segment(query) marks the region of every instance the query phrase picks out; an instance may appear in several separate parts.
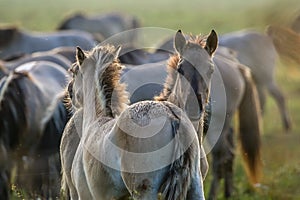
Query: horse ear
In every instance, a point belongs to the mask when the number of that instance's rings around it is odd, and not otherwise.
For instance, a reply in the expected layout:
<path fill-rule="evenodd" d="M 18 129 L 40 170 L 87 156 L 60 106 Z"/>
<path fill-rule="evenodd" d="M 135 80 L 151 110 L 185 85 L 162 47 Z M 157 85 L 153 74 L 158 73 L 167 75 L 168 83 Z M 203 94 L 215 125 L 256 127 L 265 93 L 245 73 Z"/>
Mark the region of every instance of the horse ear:
<path fill-rule="evenodd" d="M 174 43 L 175 46 L 174 46 L 176 50 L 179 54 L 182 54 L 183 52 L 183 50 L 186 44 L 186 40 L 184 36 L 181 31 L 182 30 L 178 30 L 175 36 Z"/>
<path fill-rule="evenodd" d="M 215 51 L 217 49 L 218 43 L 218 38 L 217 33 L 213 30 L 212 30 L 206 41 L 205 49 L 206 49 L 210 56 L 212 56 L 212 55 Z"/>
<path fill-rule="evenodd" d="M 86 57 L 85 54 L 82 49 L 78 46 L 76 48 L 76 59 L 79 64 L 80 65 L 81 65 Z"/>

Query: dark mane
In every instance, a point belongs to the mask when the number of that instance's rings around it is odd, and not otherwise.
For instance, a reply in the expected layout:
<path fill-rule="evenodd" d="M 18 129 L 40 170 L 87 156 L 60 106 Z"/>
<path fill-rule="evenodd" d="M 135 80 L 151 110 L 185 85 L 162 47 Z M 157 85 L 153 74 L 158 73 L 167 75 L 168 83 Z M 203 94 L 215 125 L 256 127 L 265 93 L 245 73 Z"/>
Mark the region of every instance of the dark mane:
<path fill-rule="evenodd" d="M 72 103 L 72 99 L 74 94 L 73 93 L 73 86 L 75 77 L 77 74 L 79 70 L 79 67 L 76 61 L 75 63 L 73 63 L 71 67 L 70 67 L 68 71 L 71 73 L 72 77 L 72 78 L 68 83 L 66 87 L 65 86 L 63 102 L 70 116 L 69 117 L 74 114 L 75 108 Z"/>
<path fill-rule="evenodd" d="M 25 111 L 24 94 L 22 89 L 17 82 L 21 80 L 23 76 L 22 74 L 17 74 L 11 73 L 7 76 L 2 78 L 0 82 L 0 95 L 1 93 L 0 100 L 0 137 L 5 143 L 9 145 L 10 148 L 14 148 L 19 142 L 19 134 L 27 128 L 27 119 Z"/>
<path fill-rule="evenodd" d="M 66 87 L 65 86 L 64 95 L 63 102 L 65 107 L 68 112 L 70 116 L 74 113 L 74 108 L 72 102 L 72 97 L 73 93 L 72 89 L 73 85 L 73 80 L 70 80 Z"/>

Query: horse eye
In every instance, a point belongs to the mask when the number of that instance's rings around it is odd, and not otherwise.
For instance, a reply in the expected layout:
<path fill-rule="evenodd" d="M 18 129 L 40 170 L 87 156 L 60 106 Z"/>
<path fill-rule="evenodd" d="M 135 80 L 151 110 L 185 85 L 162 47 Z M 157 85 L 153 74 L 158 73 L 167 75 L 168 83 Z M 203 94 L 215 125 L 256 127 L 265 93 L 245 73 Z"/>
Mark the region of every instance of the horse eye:
<path fill-rule="evenodd" d="M 181 75 L 184 75 L 184 72 L 182 68 L 182 65 L 180 64 L 177 70 Z"/>

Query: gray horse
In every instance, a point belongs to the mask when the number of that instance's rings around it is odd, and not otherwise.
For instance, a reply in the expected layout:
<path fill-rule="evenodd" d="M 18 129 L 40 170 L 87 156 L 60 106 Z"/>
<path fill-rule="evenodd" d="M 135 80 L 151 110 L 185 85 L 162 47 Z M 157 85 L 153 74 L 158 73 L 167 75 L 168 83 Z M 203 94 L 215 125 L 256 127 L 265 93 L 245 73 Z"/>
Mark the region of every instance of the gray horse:
<path fill-rule="evenodd" d="M 274 99 L 279 109 L 282 119 L 283 127 L 287 132 L 291 127 L 291 122 L 287 107 L 285 98 L 283 94 L 277 85 L 275 78 L 275 72 L 276 62 L 278 58 L 277 52 L 271 38 L 266 34 L 248 30 L 239 31 L 225 34 L 220 36 L 219 45 L 230 48 L 232 53 L 237 57 L 238 61 L 251 69 L 258 93 L 262 112 L 263 113 L 265 105 L 266 93 L 266 89 Z M 157 48 L 167 50 L 174 53 L 172 39 L 167 39 Z M 285 49 L 291 48 L 286 45 L 288 47 Z M 285 38 L 289 38 L 287 35 Z M 297 41 L 296 39 L 291 41 Z M 279 51 L 280 54 L 283 51 Z"/>
<path fill-rule="evenodd" d="M 81 13 L 78 13 L 66 18 L 58 27 L 59 30 L 64 30 L 73 29 L 86 31 L 92 34 L 99 43 L 113 35 L 124 31 L 139 28 L 140 26 L 138 19 L 133 16 L 117 13 L 111 13 L 100 15 L 88 16 Z M 126 41 L 130 41 L 130 43 L 133 43 L 137 36 L 132 34 Z"/>
<path fill-rule="evenodd" d="M 270 94 L 274 99 L 279 109 L 281 115 L 284 128 L 287 132 L 291 127 L 291 122 L 287 107 L 285 98 L 278 86 L 275 80 L 275 71 L 277 56 L 277 52 L 275 47 L 271 39 L 268 35 L 260 33 L 253 31 L 241 31 L 225 34 L 220 38 L 220 45 L 225 46 L 232 49 L 236 51 L 237 59 L 243 64 L 247 66 L 251 69 L 257 88 L 260 100 L 261 109 L 264 111 L 266 94 L 265 93 L 266 88 Z"/>
<path fill-rule="evenodd" d="M 47 198 L 54 197 L 58 194 L 59 174 L 58 149 L 62 131 L 69 117 L 66 109 L 62 101 L 62 92 L 67 80 L 67 72 L 60 66 L 54 63 L 45 61 L 36 61 L 21 65 L 13 70 L 7 70 L 7 74 L 3 76 L 0 82 L 0 142 L 5 148 L 8 153 L 6 165 L 10 166 L 6 173 L 10 175 L 14 166 L 17 168 L 15 176 L 11 179 L 18 189 L 24 189 L 30 192 L 31 197 L 43 197 Z M 2 177 L 4 172 L 0 171 Z"/>
<path fill-rule="evenodd" d="M 248 68 L 239 63 L 233 51 L 224 47 L 219 47 L 213 59 L 216 65 L 216 71 L 212 78 L 212 83 L 210 107 L 213 109 L 210 115 L 211 123 L 207 135 L 207 144 L 212 151 L 213 155 L 213 180 L 210 194 L 210 198 L 214 198 L 221 178 L 225 178 L 225 194 L 227 197 L 231 196 L 233 188 L 233 163 L 234 157 L 233 134 L 231 127 L 233 115 L 239 110 L 239 122 L 240 128 L 239 133 L 239 137 L 243 152 L 242 155 L 248 155 L 244 157 L 245 163 L 245 168 L 250 180 L 253 184 L 259 182 L 260 171 L 261 167 L 260 148 L 261 119 L 259 109 L 259 100 L 257 96 L 256 88 Z M 162 91 L 162 86 L 167 76 L 166 60 L 155 63 L 151 63 L 135 66 L 129 65 L 124 71 L 122 77 L 122 81 L 126 83 L 128 90 L 131 95 L 130 99 L 132 103 L 147 99 L 151 99 Z"/>
<path fill-rule="evenodd" d="M 74 47 L 78 45 L 87 50 L 95 46 L 96 43 L 92 35 L 86 32 L 75 30 L 58 31 L 50 33 L 41 33 L 31 32 L 19 29 L 15 27 L 2 27 L 0 30 L 0 59 L 8 59 L 12 57 L 21 55 L 28 54 L 39 51 L 44 51 L 63 46 L 70 46 Z"/>

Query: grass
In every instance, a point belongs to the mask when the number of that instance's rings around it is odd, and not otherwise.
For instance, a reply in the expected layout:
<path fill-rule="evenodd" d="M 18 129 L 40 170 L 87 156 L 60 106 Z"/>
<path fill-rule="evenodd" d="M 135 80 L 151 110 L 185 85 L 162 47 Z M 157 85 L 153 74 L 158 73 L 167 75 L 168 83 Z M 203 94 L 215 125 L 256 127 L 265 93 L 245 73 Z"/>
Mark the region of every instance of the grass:
<path fill-rule="evenodd" d="M 214 29 L 220 34 L 245 28 L 254 28 L 262 32 L 267 24 L 284 24 L 288 25 L 295 16 L 296 12 L 300 12 L 300 6 L 298 0 L 254 0 L 250 1 L 230 0 L 210 1 L 212 0 L 192 0 L 188 1 L 166 0 L 137 1 L 131 0 L 115 1 L 93 0 L 87 1 L 71 0 L 56 0 L 52 1 L 46 0 L 28 0 L 24 1 L 18 0 L 0 0 L 0 24 L 13 24 L 28 30 L 41 31 L 51 31 L 55 29 L 63 18 L 76 11 L 82 11 L 90 14 L 97 13 L 103 13 L 112 11 L 129 13 L 138 17 L 141 21 L 143 26 L 151 26 L 168 28 L 173 29 L 181 29 L 185 32 L 198 33 L 209 33 L 210 29 Z M 300 150 L 299 146 L 300 142 L 300 126 L 298 125 L 300 121 L 300 67 L 295 65 L 279 62 L 276 73 L 276 77 L 280 86 L 287 98 L 289 108 L 293 123 L 293 129 L 289 134 L 284 134 L 281 124 L 279 113 L 274 101 L 268 96 L 266 107 L 266 111 L 264 119 L 264 134 L 262 135 L 263 149 L 264 176 L 262 182 L 264 186 L 259 190 L 255 192 L 251 192 L 241 162 L 239 154 L 235 162 L 235 193 L 233 199 L 273 199 L 300 199 Z M 209 180 L 211 179 L 210 174 L 205 182 L 205 191 L 209 189 Z M 220 190 L 219 199 L 223 198 Z"/>

